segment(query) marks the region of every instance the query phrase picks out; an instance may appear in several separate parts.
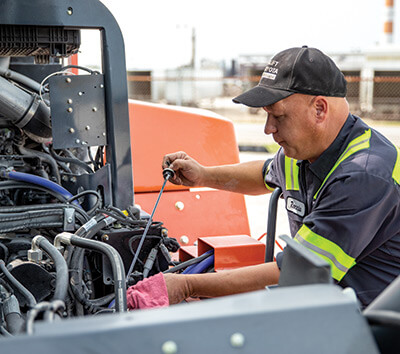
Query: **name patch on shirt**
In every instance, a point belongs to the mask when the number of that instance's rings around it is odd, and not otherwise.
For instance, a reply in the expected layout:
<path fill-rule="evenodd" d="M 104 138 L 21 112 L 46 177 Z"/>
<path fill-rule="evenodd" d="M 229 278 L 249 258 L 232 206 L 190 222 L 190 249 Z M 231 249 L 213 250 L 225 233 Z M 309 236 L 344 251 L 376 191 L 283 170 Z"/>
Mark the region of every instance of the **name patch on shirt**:
<path fill-rule="evenodd" d="M 288 197 L 286 201 L 286 209 L 302 217 L 305 215 L 305 204 L 302 202 L 290 197 Z"/>

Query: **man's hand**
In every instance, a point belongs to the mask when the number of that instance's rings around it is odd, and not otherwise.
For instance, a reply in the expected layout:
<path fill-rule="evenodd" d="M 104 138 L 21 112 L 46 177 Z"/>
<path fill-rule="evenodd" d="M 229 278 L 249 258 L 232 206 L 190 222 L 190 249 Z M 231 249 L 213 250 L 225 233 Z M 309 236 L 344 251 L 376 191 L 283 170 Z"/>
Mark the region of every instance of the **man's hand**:
<path fill-rule="evenodd" d="M 205 171 L 204 167 L 185 153 L 186 152 L 180 152 L 172 153 L 164 156 L 162 164 L 162 168 L 164 169 L 168 167 L 175 171 L 175 177 L 168 180 L 174 184 L 188 186 L 202 186 L 202 182 Z"/>

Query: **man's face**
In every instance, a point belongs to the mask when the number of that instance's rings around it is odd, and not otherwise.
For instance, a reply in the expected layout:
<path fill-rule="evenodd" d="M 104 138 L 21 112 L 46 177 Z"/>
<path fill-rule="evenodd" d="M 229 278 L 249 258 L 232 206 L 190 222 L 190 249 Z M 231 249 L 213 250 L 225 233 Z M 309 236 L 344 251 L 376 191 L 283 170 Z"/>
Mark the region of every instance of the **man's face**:
<path fill-rule="evenodd" d="M 319 156 L 319 150 L 316 142 L 317 138 L 316 110 L 314 106 L 314 96 L 294 94 L 274 104 L 263 108 L 268 114 L 264 130 L 265 134 L 272 134 L 274 139 L 283 149 L 286 156 L 300 160 L 308 160 L 312 162 Z"/>

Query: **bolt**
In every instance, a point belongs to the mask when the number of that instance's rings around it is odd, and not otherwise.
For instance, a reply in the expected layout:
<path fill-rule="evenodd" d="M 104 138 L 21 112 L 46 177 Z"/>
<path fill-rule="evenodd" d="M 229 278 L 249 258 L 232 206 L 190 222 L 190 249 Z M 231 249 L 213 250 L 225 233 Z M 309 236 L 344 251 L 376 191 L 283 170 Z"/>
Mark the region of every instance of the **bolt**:
<path fill-rule="evenodd" d="M 75 133 L 75 129 L 71 127 L 71 129 L 70 127 L 68 131 L 70 131 L 68 132 L 72 134 Z"/>
<path fill-rule="evenodd" d="M 102 84 L 100 84 L 100 88 L 104 88 L 104 85 Z"/>
<path fill-rule="evenodd" d="M 65 79 L 66 83 L 71 83 L 71 77 L 70 79 L 69 77 Z"/>
<path fill-rule="evenodd" d="M 72 113 L 73 111 L 73 110 L 70 106 L 67 110 L 67 112 Z"/>
<path fill-rule="evenodd" d="M 106 234 L 102 236 L 102 241 L 103 241 L 105 242 L 109 240 L 109 235 Z"/>
<path fill-rule="evenodd" d="M 104 132 L 101 134 L 104 136 L 106 136 L 106 133 Z"/>
<path fill-rule="evenodd" d="M 85 130 L 89 131 L 90 130 L 90 126 L 87 125 L 85 128 Z"/>
<path fill-rule="evenodd" d="M 81 92 L 78 92 L 78 95 L 81 96 L 83 95 L 83 92 L 79 91 Z"/>
<path fill-rule="evenodd" d="M 175 208 L 180 211 L 182 211 L 184 208 L 184 203 L 181 201 L 179 201 L 175 203 Z"/>
<path fill-rule="evenodd" d="M 68 176 L 64 175 L 63 175 L 62 179 L 64 182 L 68 181 Z"/>
<path fill-rule="evenodd" d="M 243 334 L 239 333 L 233 333 L 230 339 L 230 343 L 232 347 L 243 347 L 245 340 L 245 338 Z"/>
<path fill-rule="evenodd" d="M 70 181 L 73 183 L 75 183 L 77 181 L 76 177 L 71 177 Z"/>
<path fill-rule="evenodd" d="M 176 343 L 173 341 L 166 341 L 162 346 L 162 352 L 165 354 L 173 354 L 177 353 L 178 348 Z"/>
<path fill-rule="evenodd" d="M 76 144 L 80 144 L 80 139 L 76 139 L 75 142 Z"/>
<path fill-rule="evenodd" d="M 189 239 L 188 236 L 184 235 L 180 237 L 180 240 L 181 244 L 186 245 L 189 243 Z"/>
<path fill-rule="evenodd" d="M 195 197 L 197 197 L 195 198 L 199 200 L 201 197 L 198 193 Z"/>
<path fill-rule="evenodd" d="M 82 141 L 81 143 L 82 145 L 86 145 L 89 144 L 85 141 Z"/>
<path fill-rule="evenodd" d="M 73 8 L 71 7 L 70 6 L 67 10 L 67 13 L 70 17 L 73 13 Z"/>
<path fill-rule="evenodd" d="M 97 110 L 97 107 L 93 107 L 92 110 L 94 112 L 98 111 Z"/>
<path fill-rule="evenodd" d="M 72 217 L 68 217 L 67 219 L 67 223 L 70 223 L 68 224 L 72 223 L 73 219 Z"/>
<path fill-rule="evenodd" d="M 68 104 L 72 104 L 73 102 L 73 100 L 69 98 L 67 101 Z"/>

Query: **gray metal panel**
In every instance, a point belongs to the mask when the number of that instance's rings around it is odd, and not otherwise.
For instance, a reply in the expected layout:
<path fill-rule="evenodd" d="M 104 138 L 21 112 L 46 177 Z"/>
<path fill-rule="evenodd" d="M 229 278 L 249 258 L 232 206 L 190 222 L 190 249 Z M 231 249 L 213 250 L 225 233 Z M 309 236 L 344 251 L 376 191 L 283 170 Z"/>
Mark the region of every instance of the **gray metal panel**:
<path fill-rule="evenodd" d="M 103 73 L 105 77 L 106 110 L 108 139 L 107 154 L 107 162 L 111 164 L 112 174 L 113 204 L 118 207 L 124 209 L 128 206 L 133 204 L 133 184 L 130 139 L 127 84 L 124 43 L 120 28 L 112 15 L 102 3 L 96 0 L 17 0 L 0 0 L 0 24 L 9 24 L 47 26 L 63 26 L 67 28 L 89 28 L 101 30 L 102 45 Z"/>
<path fill-rule="evenodd" d="M 167 341 L 175 343 L 177 350 L 168 353 L 185 353 L 189 354 L 206 353 L 319 353 L 329 354 L 346 353 L 379 353 L 366 323 L 354 302 L 344 295 L 338 286 L 325 284 L 296 287 L 280 288 L 179 305 L 168 308 L 133 312 L 119 315 L 107 315 L 43 324 L 37 327 L 36 335 L 29 337 L 22 337 L 0 341 L 1 353 L 25 353 L 28 347 L 30 353 L 90 353 L 165 353 L 162 348 Z"/>
<path fill-rule="evenodd" d="M 52 122 L 53 144 L 55 149 L 95 146 L 106 145 L 106 126 L 104 96 L 104 79 L 103 75 L 73 75 L 69 76 L 54 76 L 49 79 L 50 99 L 50 103 Z"/>

